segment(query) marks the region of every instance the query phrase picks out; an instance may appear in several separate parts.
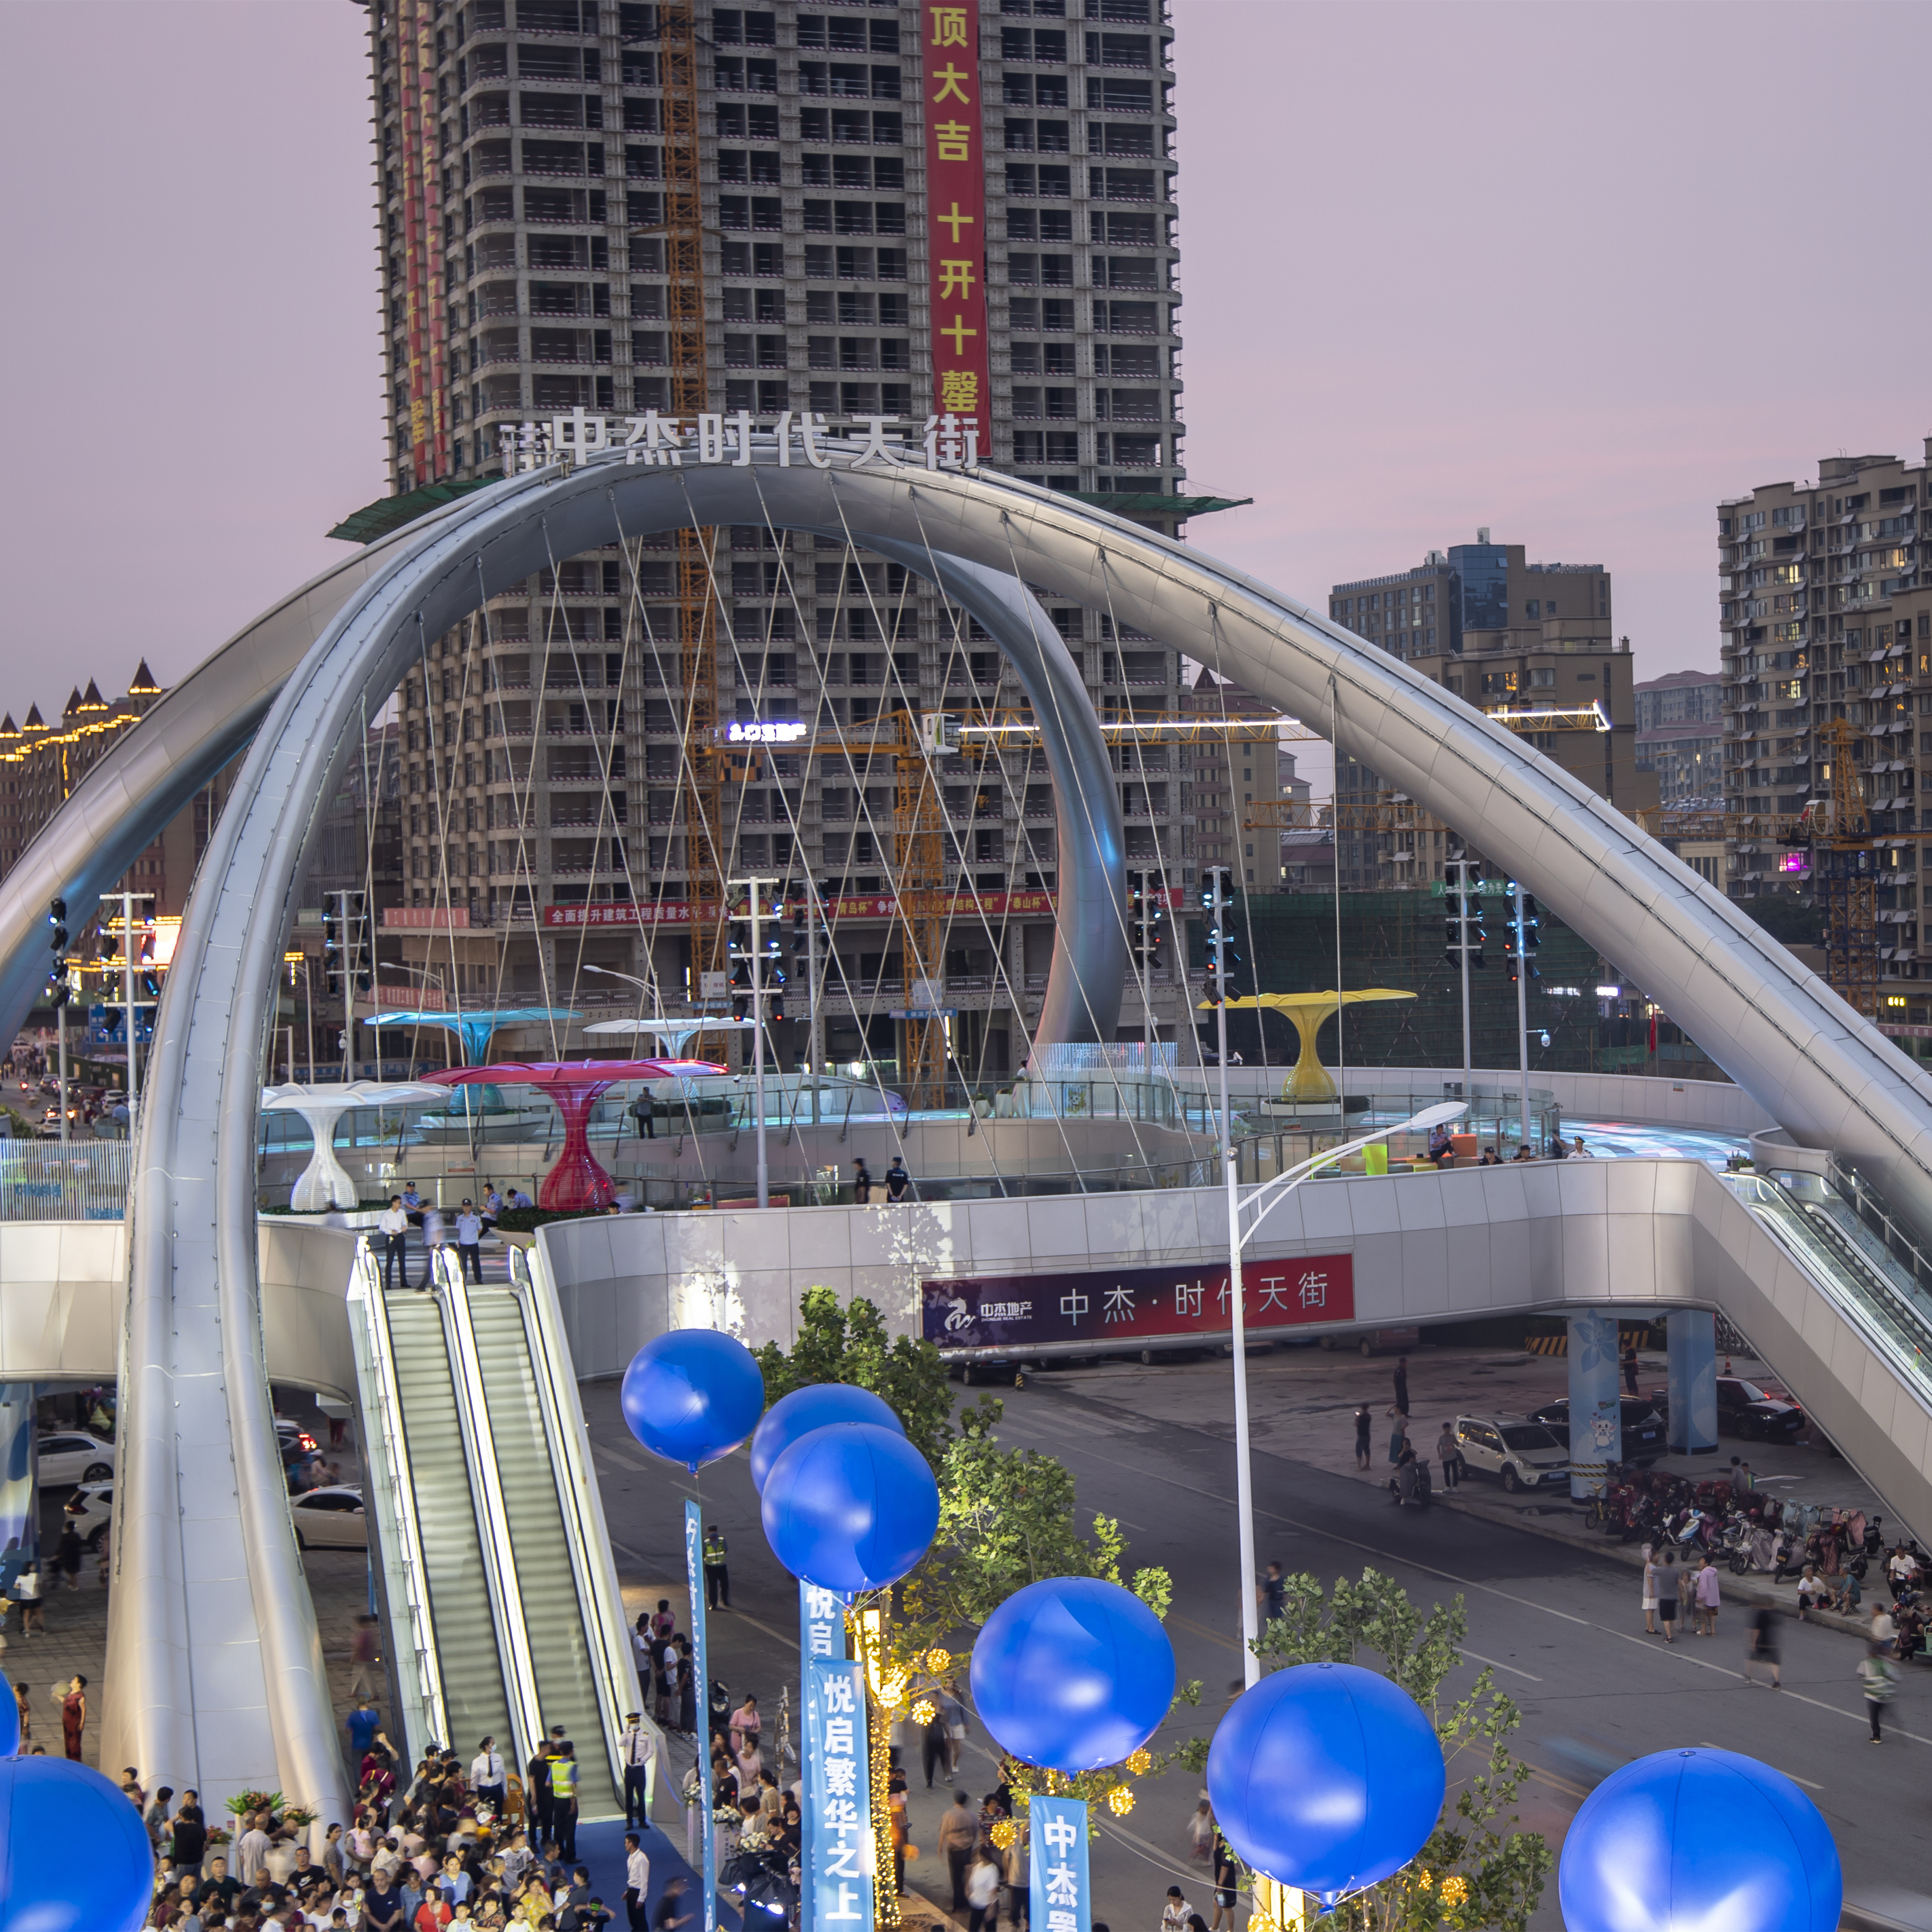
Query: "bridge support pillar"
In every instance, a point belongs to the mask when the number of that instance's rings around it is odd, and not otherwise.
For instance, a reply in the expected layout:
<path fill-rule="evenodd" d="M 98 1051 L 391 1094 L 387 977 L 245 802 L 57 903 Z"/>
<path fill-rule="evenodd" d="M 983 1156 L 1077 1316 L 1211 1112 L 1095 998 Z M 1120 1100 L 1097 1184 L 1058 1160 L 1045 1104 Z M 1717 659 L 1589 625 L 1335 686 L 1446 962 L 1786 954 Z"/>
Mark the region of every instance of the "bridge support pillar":
<path fill-rule="evenodd" d="M 1716 1406 L 1714 1316 L 1708 1311 L 1679 1309 L 1671 1311 L 1667 1320 L 1669 1445 L 1673 1454 L 1714 1454 L 1718 1447 Z"/>
<path fill-rule="evenodd" d="M 1573 1500 L 1586 1501 L 1601 1493 L 1606 1484 L 1610 1462 L 1622 1460 L 1622 1425 L 1618 1378 L 1618 1322 L 1613 1312 L 1594 1311 L 1568 1317 L 1568 1408 L 1570 1450 L 1570 1486 Z"/>

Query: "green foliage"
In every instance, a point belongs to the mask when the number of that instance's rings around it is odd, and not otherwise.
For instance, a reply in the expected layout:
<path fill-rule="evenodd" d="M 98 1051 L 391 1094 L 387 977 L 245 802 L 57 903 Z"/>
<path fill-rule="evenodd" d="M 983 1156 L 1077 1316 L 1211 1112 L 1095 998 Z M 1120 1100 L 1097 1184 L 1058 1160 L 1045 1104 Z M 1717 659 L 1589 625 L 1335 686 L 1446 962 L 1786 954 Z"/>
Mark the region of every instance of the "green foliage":
<path fill-rule="evenodd" d="M 1445 1705 L 1442 1682 L 1460 1663 L 1467 1621 L 1462 1598 L 1420 1613 L 1394 1580 L 1370 1568 L 1354 1582 L 1341 1578 L 1326 1600 L 1318 1579 L 1306 1572 L 1287 1579 L 1286 1614 L 1270 1622 L 1255 1648 L 1265 1663 L 1357 1662 L 1365 1649 L 1380 1657 L 1384 1673 L 1418 1700 L 1433 1721 L 1449 1769 L 1449 1792 L 1436 1830 L 1409 1867 L 1336 1908 L 1337 1932 L 1525 1932 L 1554 1863 L 1540 1834 L 1509 1829 L 1529 1766 L 1510 1754 L 1503 1741 L 1520 1725 L 1520 1713 L 1485 1668 L 1466 1696 Z"/>
<path fill-rule="evenodd" d="M 898 1415 L 909 1439 L 938 1471 L 947 1445 L 954 1396 L 943 1360 L 932 1344 L 904 1337 L 890 1339 L 877 1305 L 862 1297 L 842 1306 L 835 1290 L 823 1286 L 808 1288 L 801 1298 L 797 1340 L 789 1354 L 773 1342 L 757 1352 L 769 1406 L 797 1388 L 822 1383 L 842 1383 L 866 1389 L 884 1399 Z"/>
<path fill-rule="evenodd" d="M 1822 944 L 1826 918 L 1825 908 L 1801 899 L 1794 893 L 1786 890 L 1774 890 L 1733 902 L 1782 944 Z"/>

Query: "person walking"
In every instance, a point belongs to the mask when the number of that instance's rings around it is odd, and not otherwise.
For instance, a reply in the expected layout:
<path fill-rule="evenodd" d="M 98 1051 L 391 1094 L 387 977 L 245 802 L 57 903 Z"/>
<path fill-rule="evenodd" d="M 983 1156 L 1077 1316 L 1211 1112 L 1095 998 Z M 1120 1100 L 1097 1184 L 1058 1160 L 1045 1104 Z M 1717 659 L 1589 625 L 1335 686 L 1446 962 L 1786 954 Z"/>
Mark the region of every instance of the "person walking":
<path fill-rule="evenodd" d="M 1647 1548 L 1642 1566 L 1641 1604 L 1645 1614 L 1646 1633 L 1654 1634 L 1658 1633 L 1657 1613 L 1658 1610 L 1661 1570 L 1654 1553 Z"/>
<path fill-rule="evenodd" d="M 1676 1567 L 1674 1551 L 1666 1549 L 1662 1552 L 1661 1565 L 1658 1574 L 1657 1611 L 1666 1642 L 1674 1644 L 1674 1633 L 1679 1604 L 1678 1574 Z"/>
<path fill-rule="evenodd" d="M 424 1275 L 420 1292 L 433 1292 L 436 1285 L 436 1252 L 446 1244 L 446 1228 L 440 1205 L 434 1202 L 425 1202 L 420 1220 L 425 1258 Z"/>
<path fill-rule="evenodd" d="M 934 1789 L 934 1770 L 946 1771 L 948 1762 L 946 1727 L 942 1698 L 936 1693 L 927 1700 L 932 1714 L 928 1720 L 920 1726 L 921 1759 L 926 1790 Z"/>
<path fill-rule="evenodd" d="M 1870 1742 L 1875 1744 L 1882 1742 L 1882 1716 L 1884 1707 L 1896 1694 L 1898 1686 L 1896 1666 L 1879 1646 L 1870 1645 L 1857 1669 L 1862 1685 L 1870 1731 Z"/>
<path fill-rule="evenodd" d="M 1770 1672 L 1770 1688 L 1782 1688 L 1776 1612 L 1768 1606 L 1760 1606 L 1752 1611 L 1747 1620 L 1747 1644 L 1743 1675 L 1746 1683 L 1754 1682 L 1754 1669 L 1760 1664 L 1767 1665 Z"/>
<path fill-rule="evenodd" d="M 1622 1351 L 1621 1357 L 1623 1376 L 1626 1390 L 1629 1395 L 1634 1396 L 1638 1394 L 1639 1358 L 1634 1336 L 1626 1336 Z M 1577 1143 L 1577 1151 L 1580 1154 L 1583 1151 L 1580 1136 Z"/>
<path fill-rule="evenodd" d="M 623 1769 L 626 1824 L 648 1825 L 652 1784 L 658 1749 L 656 1733 L 644 1726 L 641 1712 L 634 1711 L 627 1714 L 626 1726 L 620 1737 L 620 1760 Z"/>
<path fill-rule="evenodd" d="M 625 1834 L 626 1869 L 624 1898 L 628 1932 L 648 1932 L 650 1862 L 642 1849 L 640 1834 L 632 1831 Z"/>
<path fill-rule="evenodd" d="M 1258 1591 L 1263 1628 L 1281 1619 L 1286 1616 L 1286 1580 L 1281 1562 L 1270 1559 Z"/>
<path fill-rule="evenodd" d="M 959 1696 L 956 1678 L 947 1678 L 938 1698 L 941 1716 L 946 1725 L 949 1776 L 957 1775 L 963 1759 L 968 1732 L 968 1712 Z"/>
<path fill-rule="evenodd" d="M 1235 1915 L 1240 1876 L 1239 1863 L 1217 1827 L 1213 1841 L 1214 1900 L 1214 1932 L 1234 1932 Z"/>
<path fill-rule="evenodd" d="M 392 1270 L 400 1273 L 401 1288 L 408 1288 L 406 1235 L 411 1219 L 404 1209 L 401 1195 L 392 1195 L 387 1208 L 379 1216 L 376 1228 L 380 1238 L 383 1288 L 386 1294 L 392 1286 Z"/>
<path fill-rule="evenodd" d="M 854 1163 L 854 1174 L 853 1185 L 854 1204 L 860 1205 L 869 1205 L 872 1180 L 864 1158 L 856 1158 Z"/>
<path fill-rule="evenodd" d="M 904 1200 L 910 1189 L 910 1176 L 901 1156 L 896 1154 L 884 1177 L 887 1201 L 896 1204 Z"/>
<path fill-rule="evenodd" d="M 709 1610 L 730 1611 L 728 1560 L 728 1546 L 722 1532 L 714 1523 L 706 1526 L 702 1546 L 702 1566 Z"/>
<path fill-rule="evenodd" d="M 955 1791 L 953 1804 L 946 1809 L 938 1828 L 938 1847 L 947 1859 L 952 1886 L 951 1910 L 956 1915 L 967 1910 L 964 1887 L 969 1862 L 979 1838 L 979 1820 L 970 1808 L 968 1796 L 964 1790 Z"/>
<path fill-rule="evenodd" d="M 80 1762 L 82 1758 L 82 1736 L 87 1718 L 86 1676 L 77 1674 L 72 1677 L 64 1694 L 56 1689 L 61 1708 L 65 1756 L 69 1761 Z"/>
<path fill-rule="evenodd" d="M 470 1198 L 466 1197 L 462 1202 L 456 1219 L 455 1230 L 462 1278 L 480 1286 L 482 1282 L 479 1247 L 484 1225 Z"/>
<path fill-rule="evenodd" d="M 358 1616 L 350 1654 L 353 1672 L 349 1694 L 359 1701 L 375 1696 L 382 1688 L 378 1679 L 377 1666 L 380 1658 L 380 1628 L 377 1618 L 365 1612 Z"/>
<path fill-rule="evenodd" d="M 80 1536 L 71 1520 L 65 1521 L 56 1545 L 56 1564 L 66 1579 L 66 1587 L 70 1592 L 77 1592 L 80 1588 L 79 1577 L 82 1555 L 82 1546 Z"/>
<path fill-rule="evenodd" d="M 1708 1553 L 1703 1555 L 1695 1580 L 1695 1598 L 1697 1634 L 1715 1637 L 1717 1632 L 1717 1618 L 1720 1600 L 1719 1574 Z"/>
<path fill-rule="evenodd" d="M 965 1878 L 964 1894 L 970 1915 L 968 1932 L 997 1932 L 1000 1881 L 999 1867 L 991 1854 L 984 1846 L 975 1846 Z"/>
<path fill-rule="evenodd" d="M 1393 1382 L 1395 1409 L 1406 1416 L 1410 1413 L 1407 1357 L 1400 1355 L 1394 1372 Z"/>
<path fill-rule="evenodd" d="M 1461 1454 L 1452 1422 L 1445 1420 L 1435 1450 L 1443 1472 L 1443 1486 L 1445 1491 L 1459 1487 L 1462 1463 Z"/>
<path fill-rule="evenodd" d="M 1371 1438 L 1372 1424 L 1371 1412 L 1367 1404 L 1364 1403 L 1358 1406 L 1354 1415 L 1356 1462 L 1358 1469 L 1366 1471 L 1371 1467 Z"/>

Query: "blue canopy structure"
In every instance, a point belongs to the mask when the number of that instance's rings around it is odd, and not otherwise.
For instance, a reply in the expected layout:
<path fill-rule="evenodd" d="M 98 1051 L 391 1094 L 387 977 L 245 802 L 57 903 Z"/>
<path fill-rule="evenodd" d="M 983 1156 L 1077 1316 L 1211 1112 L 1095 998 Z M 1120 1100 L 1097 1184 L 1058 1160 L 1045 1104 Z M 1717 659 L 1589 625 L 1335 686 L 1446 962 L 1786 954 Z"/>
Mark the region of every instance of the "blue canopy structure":
<path fill-rule="evenodd" d="M 573 1010 L 532 1007 L 476 1010 L 453 1012 L 436 1010 L 398 1011 L 379 1014 L 369 1023 L 378 1028 L 429 1024 L 442 1027 L 459 1034 L 465 1066 L 481 1064 L 495 1031 L 508 1024 L 558 1020 L 569 1022 L 582 1016 Z"/>

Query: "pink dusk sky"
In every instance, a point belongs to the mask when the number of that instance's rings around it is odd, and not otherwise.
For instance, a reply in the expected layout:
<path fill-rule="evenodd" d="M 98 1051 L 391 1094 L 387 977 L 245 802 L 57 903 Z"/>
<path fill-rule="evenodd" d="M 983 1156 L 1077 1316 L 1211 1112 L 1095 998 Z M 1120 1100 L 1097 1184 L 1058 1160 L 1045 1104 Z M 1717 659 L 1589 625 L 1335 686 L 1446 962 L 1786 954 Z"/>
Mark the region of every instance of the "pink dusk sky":
<path fill-rule="evenodd" d="M 1716 664 L 1714 503 L 1762 482 L 1813 476 L 1820 454 L 1882 451 L 1918 458 L 1927 434 L 1924 76 L 1932 70 L 1932 10 L 1922 4 L 1286 4 L 1260 0 L 1177 0 L 1181 267 L 1191 484 L 1255 502 L 1194 524 L 1195 542 L 1317 604 L 1334 580 L 1402 568 L 1486 525 L 1537 559 L 1604 564 L 1642 676 Z M 169 682 L 268 603 L 342 554 L 322 532 L 385 489 L 364 15 L 345 0 L 141 0 L 141 4 L 16 1 L 0 10 L 7 366 L 14 371 L 4 471 L 8 621 L 0 635 L 0 708 L 55 710 L 92 675 L 117 694 L 142 656 Z"/>

